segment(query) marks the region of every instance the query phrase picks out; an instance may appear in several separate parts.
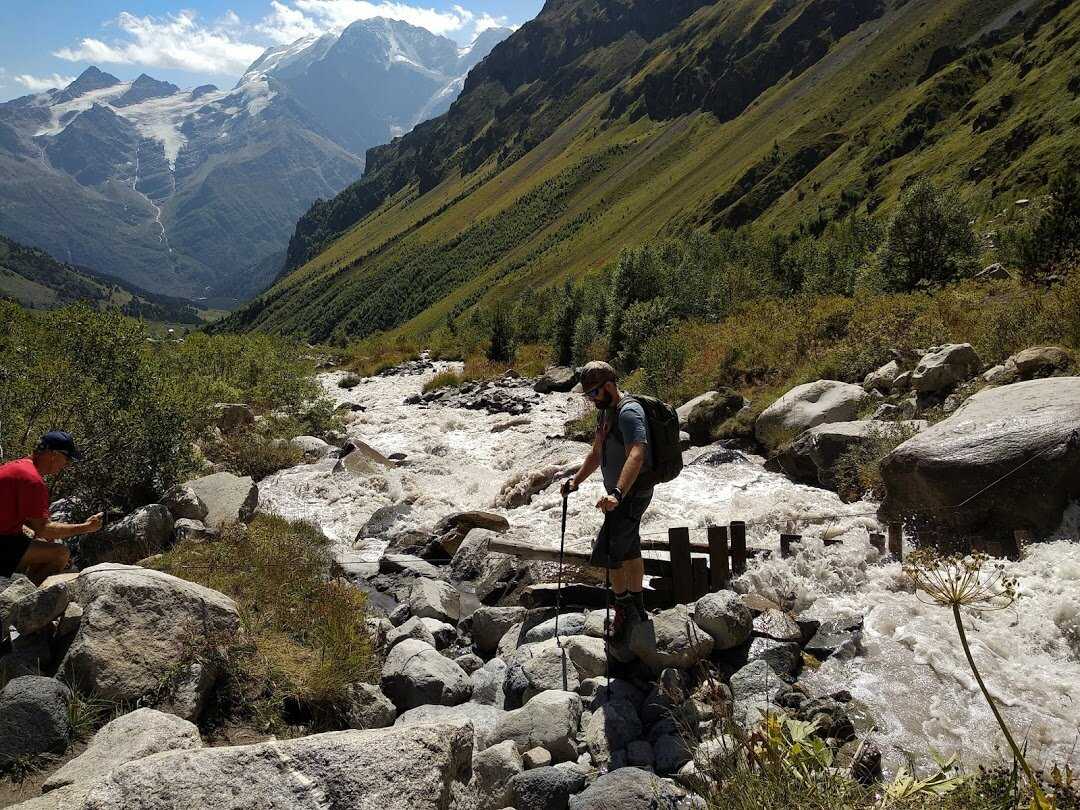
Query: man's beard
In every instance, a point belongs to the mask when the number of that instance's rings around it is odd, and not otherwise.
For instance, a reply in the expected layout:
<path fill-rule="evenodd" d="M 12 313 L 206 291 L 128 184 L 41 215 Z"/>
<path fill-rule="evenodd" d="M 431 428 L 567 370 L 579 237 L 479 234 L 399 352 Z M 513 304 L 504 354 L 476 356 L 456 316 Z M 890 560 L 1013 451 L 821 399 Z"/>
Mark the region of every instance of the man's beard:
<path fill-rule="evenodd" d="M 607 410 L 613 405 L 613 398 L 609 395 L 605 395 L 605 399 L 597 398 L 593 402 L 597 410 Z"/>

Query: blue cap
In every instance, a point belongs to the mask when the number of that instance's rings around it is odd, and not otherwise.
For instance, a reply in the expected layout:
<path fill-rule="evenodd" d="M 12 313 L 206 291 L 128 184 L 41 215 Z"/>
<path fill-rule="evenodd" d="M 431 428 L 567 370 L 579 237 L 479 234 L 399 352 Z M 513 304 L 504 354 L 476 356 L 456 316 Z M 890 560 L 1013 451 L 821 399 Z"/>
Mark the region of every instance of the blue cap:
<path fill-rule="evenodd" d="M 53 451 L 63 454 L 71 461 L 78 461 L 83 457 L 76 447 L 73 436 L 69 433 L 64 431 L 50 431 L 42 437 L 37 446 L 36 452 Z"/>

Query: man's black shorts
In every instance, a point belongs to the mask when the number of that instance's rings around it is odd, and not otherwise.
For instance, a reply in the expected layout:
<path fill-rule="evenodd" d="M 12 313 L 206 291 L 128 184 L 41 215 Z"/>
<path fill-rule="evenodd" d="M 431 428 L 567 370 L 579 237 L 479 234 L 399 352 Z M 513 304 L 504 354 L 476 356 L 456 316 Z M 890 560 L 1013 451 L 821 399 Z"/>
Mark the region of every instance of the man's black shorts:
<path fill-rule="evenodd" d="M 24 534 L 17 535 L 0 535 L 0 577 L 10 577 L 18 566 L 31 542 Z"/>
<path fill-rule="evenodd" d="M 606 515 L 605 521 L 594 546 L 590 563 L 595 566 L 616 569 L 620 567 L 624 561 L 642 558 L 641 549 L 640 526 L 642 518 L 652 499 L 651 491 L 648 495 L 627 497 L 613 510 Z"/>

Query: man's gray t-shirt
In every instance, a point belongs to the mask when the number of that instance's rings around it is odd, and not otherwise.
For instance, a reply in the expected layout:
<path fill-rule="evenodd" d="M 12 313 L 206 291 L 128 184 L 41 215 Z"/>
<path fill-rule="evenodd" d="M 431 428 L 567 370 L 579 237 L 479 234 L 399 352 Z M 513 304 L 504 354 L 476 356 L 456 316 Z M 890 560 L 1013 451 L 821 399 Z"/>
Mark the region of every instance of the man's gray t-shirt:
<path fill-rule="evenodd" d="M 646 443 L 646 458 L 642 470 L 650 470 L 654 467 L 652 443 L 645 411 L 640 403 L 632 400 L 625 403 L 621 402 L 616 415 L 615 410 L 606 410 L 602 416 L 601 429 L 611 421 L 603 446 L 601 467 L 605 488 L 610 494 L 618 485 L 619 477 L 626 459 L 627 448 L 637 443 Z M 634 496 L 643 496 L 652 494 L 652 488 L 645 489 L 636 484 L 630 493 Z"/>

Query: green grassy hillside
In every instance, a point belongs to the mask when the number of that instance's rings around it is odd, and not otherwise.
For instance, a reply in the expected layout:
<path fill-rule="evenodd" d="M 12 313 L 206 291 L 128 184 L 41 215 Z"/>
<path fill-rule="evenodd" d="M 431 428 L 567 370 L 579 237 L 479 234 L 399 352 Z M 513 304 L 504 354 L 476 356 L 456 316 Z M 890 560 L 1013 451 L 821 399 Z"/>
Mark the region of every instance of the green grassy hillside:
<path fill-rule="evenodd" d="M 856 211 L 884 217 L 912 180 L 923 175 L 957 191 L 987 225 L 1018 198 L 1038 196 L 1058 167 L 1080 158 L 1080 6 L 1060 0 L 824 0 L 681 2 L 551 0 L 537 19 L 516 32 L 471 74 L 461 97 L 448 114 L 371 153 L 365 178 L 331 201 L 319 203 L 300 222 L 288 253 L 292 271 L 262 296 L 224 322 L 222 328 L 267 330 L 319 340 L 343 340 L 394 328 L 411 335 L 424 334 L 476 306 L 486 307 L 609 265 L 622 248 L 690 229 L 720 230 L 750 225 L 768 234 L 820 233 L 828 223 Z"/>

